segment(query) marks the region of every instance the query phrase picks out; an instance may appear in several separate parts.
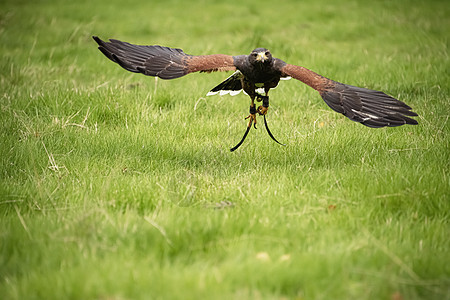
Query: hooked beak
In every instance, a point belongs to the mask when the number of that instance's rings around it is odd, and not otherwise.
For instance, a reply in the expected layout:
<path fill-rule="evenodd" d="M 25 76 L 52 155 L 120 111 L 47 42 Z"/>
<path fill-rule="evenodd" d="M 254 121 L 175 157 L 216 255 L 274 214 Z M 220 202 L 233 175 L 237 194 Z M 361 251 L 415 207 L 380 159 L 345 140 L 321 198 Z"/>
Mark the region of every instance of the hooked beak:
<path fill-rule="evenodd" d="M 257 55 L 256 60 L 259 61 L 263 62 L 268 59 L 268 58 L 265 53 L 266 52 L 258 52 Z"/>

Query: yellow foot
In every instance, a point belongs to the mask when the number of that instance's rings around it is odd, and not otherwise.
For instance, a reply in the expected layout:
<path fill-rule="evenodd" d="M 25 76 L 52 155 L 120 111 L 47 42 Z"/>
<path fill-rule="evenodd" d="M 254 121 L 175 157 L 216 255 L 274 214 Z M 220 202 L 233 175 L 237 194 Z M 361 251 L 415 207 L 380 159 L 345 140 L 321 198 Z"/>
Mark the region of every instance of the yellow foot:
<path fill-rule="evenodd" d="M 252 123 L 253 123 L 255 129 L 256 129 L 256 125 L 257 121 L 256 120 L 256 114 L 250 114 L 250 115 L 245 118 L 245 119 L 249 119 L 248 127 L 251 127 Z"/>
<path fill-rule="evenodd" d="M 259 106 L 257 110 L 257 111 L 259 114 L 260 115 L 266 115 L 268 110 L 268 108 L 269 107 Z"/>

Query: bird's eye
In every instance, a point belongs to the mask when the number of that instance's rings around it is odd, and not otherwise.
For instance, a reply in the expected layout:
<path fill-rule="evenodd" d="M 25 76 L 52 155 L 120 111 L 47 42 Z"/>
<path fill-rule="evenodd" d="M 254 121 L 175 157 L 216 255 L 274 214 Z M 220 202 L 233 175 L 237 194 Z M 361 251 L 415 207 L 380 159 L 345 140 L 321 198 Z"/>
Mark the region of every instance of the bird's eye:
<path fill-rule="evenodd" d="M 253 58 L 254 57 L 257 57 L 257 53 L 252 53 Z"/>
<path fill-rule="evenodd" d="M 266 56 L 269 56 L 270 54 L 269 50 L 268 52 L 267 50 L 265 53 Z"/>

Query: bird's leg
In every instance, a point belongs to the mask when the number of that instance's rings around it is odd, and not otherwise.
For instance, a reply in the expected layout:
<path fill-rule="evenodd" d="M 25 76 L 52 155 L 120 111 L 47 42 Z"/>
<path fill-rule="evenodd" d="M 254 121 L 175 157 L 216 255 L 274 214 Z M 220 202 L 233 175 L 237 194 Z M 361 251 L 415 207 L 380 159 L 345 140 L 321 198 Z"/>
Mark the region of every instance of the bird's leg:
<path fill-rule="evenodd" d="M 265 88 L 265 96 L 261 95 L 258 94 L 257 97 L 258 97 L 257 101 L 262 101 L 262 105 L 258 107 L 257 111 L 259 115 L 266 115 L 268 110 L 269 104 L 269 98 L 268 93 L 270 88 Z"/>
<path fill-rule="evenodd" d="M 251 99 L 250 110 L 250 114 L 244 119 L 250 119 L 248 125 L 249 128 L 253 124 L 256 130 L 256 116 L 257 110 L 254 101 L 258 94 L 255 91 L 255 87 L 254 83 L 250 82 L 244 78 L 242 78 L 241 81 L 242 87 L 244 91 L 248 94 Z"/>
<path fill-rule="evenodd" d="M 257 121 L 256 120 L 256 116 L 257 110 L 254 102 L 255 96 L 251 96 L 251 103 L 249 111 L 250 114 L 244 119 L 249 119 L 248 127 L 251 127 L 252 123 L 253 124 L 255 129 L 256 129 L 256 125 Z"/>
<path fill-rule="evenodd" d="M 256 115 L 258 112 L 255 105 L 254 101 L 257 96 L 257 100 L 264 96 L 260 95 L 255 92 L 255 88 L 254 84 L 247 81 L 246 81 L 244 77 L 241 82 L 244 90 L 250 97 L 251 98 L 251 102 L 249 112 L 250 114 L 244 119 L 249 119 L 248 125 L 246 131 L 243 136 L 240 142 L 234 147 L 229 150 L 232 152 L 239 148 L 242 143 L 243 143 L 249 132 L 251 128 L 252 124 L 256 130 Z M 267 92 L 266 90 L 266 94 L 267 96 Z"/>
<path fill-rule="evenodd" d="M 265 96 L 261 96 L 262 100 L 262 105 L 258 107 L 257 111 L 259 115 L 266 115 L 269 107 L 269 98 L 266 93 L 266 95 Z"/>

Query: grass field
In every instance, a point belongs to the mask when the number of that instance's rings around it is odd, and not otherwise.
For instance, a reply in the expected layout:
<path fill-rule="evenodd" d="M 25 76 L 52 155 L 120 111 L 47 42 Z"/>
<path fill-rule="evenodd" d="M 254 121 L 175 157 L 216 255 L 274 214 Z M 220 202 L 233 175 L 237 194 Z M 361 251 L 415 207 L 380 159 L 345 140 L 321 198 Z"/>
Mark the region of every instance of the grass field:
<path fill-rule="evenodd" d="M 450 7 L 446 1 L 191 1 L 62 1 L 3 0 L 0 4 L 0 141 L 0 299 L 433 299 L 450 299 L 449 160 L 450 69 L 449 52 Z M 183 48 L 188 54 L 246 54 L 259 45 L 270 49 L 275 57 L 309 68 L 336 81 L 383 91 L 408 103 L 418 114 L 419 125 L 379 129 L 366 128 L 329 109 L 316 92 L 296 80 L 284 81 L 272 93 L 268 120 L 274 135 L 288 146 L 282 147 L 271 141 L 260 122 L 259 130 L 252 130 L 242 147 L 233 153 L 228 150 L 242 138 L 249 101 L 247 95 L 205 97 L 206 92 L 227 77 L 228 73 L 194 74 L 168 82 L 130 73 L 107 60 L 97 49 L 91 35 L 143 44 L 157 44 Z"/>

